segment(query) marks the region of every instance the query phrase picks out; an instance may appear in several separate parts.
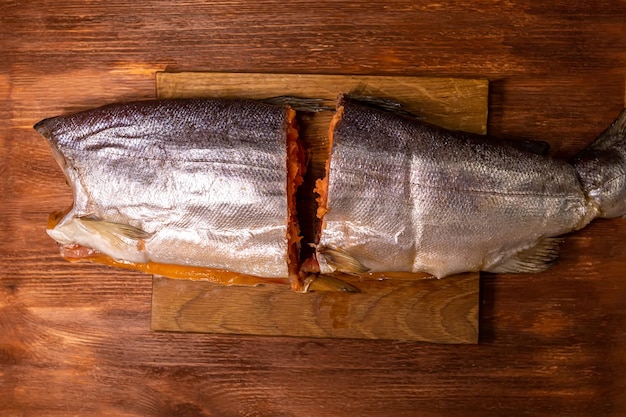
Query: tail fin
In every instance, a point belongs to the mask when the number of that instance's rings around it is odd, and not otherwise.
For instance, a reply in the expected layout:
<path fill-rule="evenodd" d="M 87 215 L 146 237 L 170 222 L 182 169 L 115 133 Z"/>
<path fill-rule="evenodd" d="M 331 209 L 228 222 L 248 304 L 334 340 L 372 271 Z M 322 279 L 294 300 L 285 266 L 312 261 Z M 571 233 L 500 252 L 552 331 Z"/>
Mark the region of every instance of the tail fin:
<path fill-rule="evenodd" d="M 612 125 L 603 132 L 594 142 L 575 157 L 573 163 L 587 196 L 598 204 L 599 211 L 599 217 L 611 218 L 626 215 L 626 109 L 624 109 Z"/>

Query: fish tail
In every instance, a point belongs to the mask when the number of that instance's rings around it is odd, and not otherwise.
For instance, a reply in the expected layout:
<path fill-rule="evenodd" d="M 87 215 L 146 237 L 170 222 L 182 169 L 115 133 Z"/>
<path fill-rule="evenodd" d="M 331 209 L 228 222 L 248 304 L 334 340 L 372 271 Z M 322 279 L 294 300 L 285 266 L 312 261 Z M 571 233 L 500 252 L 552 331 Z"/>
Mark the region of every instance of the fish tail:
<path fill-rule="evenodd" d="M 598 217 L 612 218 L 626 215 L 626 109 L 624 109 L 613 123 L 590 145 L 574 158 L 573 163 L 587 197 L 598 207 Z"/>

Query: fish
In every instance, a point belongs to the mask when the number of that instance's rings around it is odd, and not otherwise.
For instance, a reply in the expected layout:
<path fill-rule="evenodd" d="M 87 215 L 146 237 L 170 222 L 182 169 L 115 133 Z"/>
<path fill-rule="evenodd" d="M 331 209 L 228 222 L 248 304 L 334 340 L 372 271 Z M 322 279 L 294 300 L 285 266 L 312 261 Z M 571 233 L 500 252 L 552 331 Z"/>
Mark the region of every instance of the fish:
<path fill-rule="evenodd" d="M 542 144 L 507 141 L 436 127 L 386 101 L 347 94 L 338 97 L 328 132 L 328 148 L 303 149 L 296 114 L 315 110 L 315 99 L 299 109 L 296 100 L 169 99 L 116 104 L 43 120 L 34 127 L 47 141 L 74 194 L 70 210 L 51 213 L 46 231 L 59 245 L 62 256 L 71 261 L 84 260 L 176 278 L 203 279 L 225 285 L 289 284 L 294 291 L 360 291 L 342 279 L 343 274 L 425 272 L 441 279 L 461 272 L 534 273 L 546 270 L 557 260 L 563 235 L 582 228 L 598 217 L 612 218 L 626 215 L 626 109 L 594 142 L 568 162 L 546 156 Z M 309 189 L 303 186 L 310 159 L 322 160 L 323 172 Z M 316 206 L 298 210 L 303 195 Z M 315 231 L 304 239 L 302 228 Z"/>
<path fill-rule="evenodd" d="M 443 129 L 420 120 L 349 96 L 341 96 L 329 130 L 330 147 L 324 177 L 317 180 L 315 190 L 319 205 L 317 214 L 320 224 L 315 243 L 315 254 L 305 263 L 309 270 L 326 274 L 394 271 L 425 272 L 439 278 L 465 272 L 520 273 L 536 273 L 546 270 L 558 257 L 562 235 L 583 228 L 594 219 L 620 217 L 626 214 L 626 108 L 618 117 L 593 143 L 569 161 L 558 160 L 493 138 Z"/>
<path fill-rule="evenodd" d="M 62 254 L 70 260 L 84 259 L 165 276 L 207 279 L 224 284 L 240 284 L 287 283 L 300 292 L 303 284 L 298 275 L 299 262 L 300 230 L 295 211 L 295 193 L 305 171 L 304 152 L 299 139 L 295 110 L 288 105 L 278 105 L 249 100 L 207 99 L 168 99 L 113 104 L 72 114 L 43 119 L 33 127 L 45 138 L 73 193 L 73 205 L 67 212 L 51 214 L 47 232 L 60 246 Z"/>

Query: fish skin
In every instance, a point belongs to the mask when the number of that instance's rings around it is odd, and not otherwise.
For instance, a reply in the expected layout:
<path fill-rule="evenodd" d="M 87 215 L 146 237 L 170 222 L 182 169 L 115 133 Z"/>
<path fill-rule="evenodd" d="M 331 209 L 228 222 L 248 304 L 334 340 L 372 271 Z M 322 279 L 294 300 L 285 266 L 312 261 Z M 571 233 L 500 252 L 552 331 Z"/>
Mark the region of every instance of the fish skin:
<path fill-rule="evenodd" d="M 112 105 L 71 115 L 46 119 L 35 125 L 35 129 L 46 138 L 74 193 L 74 206 L 49 233 L 59 244 L 77 244 L 93 248 L 114 258 L 132 262 L 155 262 L 209 267 L 269 278 L 288 277 L 287 254 L 288 248 L 287 235 L 288 219 L 286 189 L 286 107 L 241 100 L 180 99 L 147 101 Z M 109 229 L 91 227 L 94 219 L 132 227 L 147 233 L 144 239 L 134 239 Z"/>
<path fill-rule="evenodd" d="M 449 131 L 345 97 L 339 100 L 338 113 L 343 113 L 334 129 L 328 181 L 327 212 L 323 218 L 317 253 L 321 273 L 330 273 L 338 267 L 323 255 L 328 248 L 345 253 L 373 272 L 394 271 L 427 272 L 439 278 L 458 273 L 473 271 L 508 272 L 536 272 L 546 269 L 558 255 L 559 235 L 580 229 L 598 216 L 615 217 L 626 213 L 626 187 L 624 176 L 626 149 L 623 129 L 612 128 L 577 157 L 573 164 L 532 153 L 500 141 L 466 133 Z M 626 112 L 619 120 L 626 120 Z"/>
<path fill-rule="evenodd" d="M 589 197 L 597 203 L 600 210 L 599 217 L 610 218 L 624 216 L 626 212 L 626 109 L 624 109 L 613 124 L 602 133 L 599 138 L 573 159 L 572 163 L 575 167 L 585 190 Z"/>

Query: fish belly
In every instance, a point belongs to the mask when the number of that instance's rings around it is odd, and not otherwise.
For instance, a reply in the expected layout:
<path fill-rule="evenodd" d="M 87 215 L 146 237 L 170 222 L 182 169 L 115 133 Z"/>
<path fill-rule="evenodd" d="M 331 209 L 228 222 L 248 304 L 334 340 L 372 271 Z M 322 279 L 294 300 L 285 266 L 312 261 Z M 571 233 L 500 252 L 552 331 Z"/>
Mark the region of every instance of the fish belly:
<path fill-rule="evenodd" d="M 350 102 L 345 100 L 333 133 L 326 206 L 318 247 L 335 249 L 346 253 L 372 271 L 424 271 L 439 277 L 461 272 L 494 269 L 516 253 L 534 246 L 543 238 L 559 235 L 585 226 L 595 214 L 588 204 L 573 167 L 566 163 L 550 159 L 478 137 L 446 131 L 417 121 Z"/>

